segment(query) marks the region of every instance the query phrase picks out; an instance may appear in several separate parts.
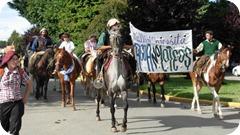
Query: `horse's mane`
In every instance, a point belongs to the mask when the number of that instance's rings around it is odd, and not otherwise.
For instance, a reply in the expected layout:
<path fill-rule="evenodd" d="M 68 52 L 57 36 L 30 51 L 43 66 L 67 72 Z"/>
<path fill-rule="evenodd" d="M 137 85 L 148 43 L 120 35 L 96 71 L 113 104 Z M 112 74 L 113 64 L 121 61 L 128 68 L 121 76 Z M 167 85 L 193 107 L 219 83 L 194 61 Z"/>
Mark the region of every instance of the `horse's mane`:
<path fill-rule="evenodd" d="M 41 58 L 39 62 L 43 63 L 41 64 L 44 65 L 47 61 L 47 65 L 50 57 L 51 56 L 53 56 L 53 50 L 49 48 L 50 49 L 47 49 Z"/>

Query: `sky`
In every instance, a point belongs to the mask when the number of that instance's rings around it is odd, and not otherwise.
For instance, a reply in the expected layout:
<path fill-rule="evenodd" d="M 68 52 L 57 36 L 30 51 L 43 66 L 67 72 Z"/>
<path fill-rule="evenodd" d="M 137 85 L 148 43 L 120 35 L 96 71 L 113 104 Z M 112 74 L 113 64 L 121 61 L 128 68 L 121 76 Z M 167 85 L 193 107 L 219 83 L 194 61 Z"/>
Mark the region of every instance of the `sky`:
<path fill-rule="evenodd" d="M 31 27 L 31 24 L 24 18 L 20 16 L 16 10 L 10 8 L 6 3 L 12 0 L 0 0 L 0 40 L 4 40 L 6 41 L 10 36 L 13 31 L 16 30 L 18 33 L 23 34 L 24 32 L 25 31 Z"/>
<path fill-rule="evenodd" d="M 16 30 L 18 33 L 23 34 L 24 32 L 25 31 L 31 27 L 31 24 L 24 18 L 20 16 L 16 10 L 10 8 L 6 3 L 12 0 L 0 0 L 0 40 L 7 40 L 10 36 L 13 31 Z M 240 0 L 228 0 L 234 3 L 239 9 L 240 11 Z M 212 1 L 217 1 L 215 0 L 209 0 Z"/>

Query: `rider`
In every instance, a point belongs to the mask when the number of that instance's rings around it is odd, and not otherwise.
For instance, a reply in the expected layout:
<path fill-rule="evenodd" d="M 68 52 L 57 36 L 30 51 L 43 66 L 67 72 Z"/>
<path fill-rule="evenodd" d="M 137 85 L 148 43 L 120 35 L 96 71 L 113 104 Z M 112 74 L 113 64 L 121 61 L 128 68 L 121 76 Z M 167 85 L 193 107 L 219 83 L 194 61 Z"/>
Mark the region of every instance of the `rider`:
<path fill-rule="evenodd" d="M 70 34 L 65 32 L 65 33 L 62 34 L 62 38 L 63 40 L 59 47 L 60 48 L 65 48 L 65 49 L 72 57 L 76 57 L 77 59 L 77 57 L 73 52 L 75 48 L 74 44 L 70 39 Z M 69 81 L 69 76 L 68 76 L 72 71 L 74 67 L 73 65 L 71 66 L 66 70 L 63 70 L 59 72 L 64 75 L 64 79 L 65 81 Z M 51 74 L 56 74 L 56 68 L 53 73 Z"/>
<path fill-rule="evenodd" d="M 52 39 L 50 38 L 48 34 L 48 30 L 46 28 L 42 28 L 40 31 L 40 35 L 38 36 L 34 36 L 34 38 L 32 42 L 32 45 L 30 47 L 32 52 L 27 55 L 29 55 L 28 57 L 30 58 L 29 61 L 30 72 L 33 72 L 31 71 L 35 69 L 32 69 L 34 62 L 36 59 L 38 55 L 42 55 L 47 48 L 51 47 L 52 43 Z M 39 42 L 38 42 L 40 39 L 43 40 L 43 45 L 39 46 Z"/>
<path fill-rule="evenodd" d="M 40 31 L 40 36 L 34 39 L 33 43 L 31 47 L 33 52 L 43 51 L 47 49 L 48 47 L 52 45 L 52 40 L 49 36 L 48 31 L 46 28 L 42 28 Z M 39 38 L 45 39 L 44 40 L 44 46 L 42 47 L 39 46 L 37 42 Z"/>
<path fill-rule="evenodd" d="M 121 29 L 121 25 L 119 20 L 115 18 L 111 18 L 107 23 L 107 31 L 106 31 L 102 33 L 101 34 L 98 41 L 97 46 L 98 55 L 97 58 L 97 74 L 99 75 L 98 78 L 99 79 L 101 80 L 102 79 L 102 75 L 101 71 L 104 60 L 105 57 L 106 59 L 107 50 L 111 49 L 109 38 L 110 34 L 110 32 Z M 132 56 L 131 54 L 127 54 L 127 59 L 131 62 L 130 67 L 131 73 L 135 72 L 136 69 L 135 60 Z M 133 47 L 124 43 L 123 49 L 124 48 L 129 49 Z"/>
<path fill-rule="evenodd" d="M 211 55 L 215 54 L 218 50 L 222 48 L 222 44 L 217 40 L 213 38 L 213 32 L 209 30 L 205 32 L 205 36 L 206 40 L 202 41 L 194 51 L 194 54 L 196 54 L 202 51 L 203 51 L 203 56 L 200 57 L 197 61 L 195 65 L 193 70 L 195 71 L 200 74 L 202 74 L 198 72 L 205 71 L 203 70 L 202 69 L 209 59 Z"/>
<path fill-rule="evenodd" d="M 84 46 L 85 52 L 90 52 L 96 50 L 97 40 L 97 36 L 93 34 L 94 35 L 90 35 L 87 41 L 85 41 Z"/>

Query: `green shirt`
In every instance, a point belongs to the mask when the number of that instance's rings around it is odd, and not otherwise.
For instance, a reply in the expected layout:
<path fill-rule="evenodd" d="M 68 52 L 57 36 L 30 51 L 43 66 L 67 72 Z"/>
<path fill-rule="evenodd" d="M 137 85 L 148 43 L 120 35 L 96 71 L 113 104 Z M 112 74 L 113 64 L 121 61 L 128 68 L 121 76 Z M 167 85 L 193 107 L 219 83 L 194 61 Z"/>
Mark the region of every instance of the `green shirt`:
<path fill-rule="evenodd" d="M 218 49 L 218 44 L 221 43 L 217 40 L 213 39 L 212 41 L 208 41 L 206 40 L 202 42 L 203 46 L 203 51 L 204 55 L 206 55 L 210 56 L 215 53 Z"/>

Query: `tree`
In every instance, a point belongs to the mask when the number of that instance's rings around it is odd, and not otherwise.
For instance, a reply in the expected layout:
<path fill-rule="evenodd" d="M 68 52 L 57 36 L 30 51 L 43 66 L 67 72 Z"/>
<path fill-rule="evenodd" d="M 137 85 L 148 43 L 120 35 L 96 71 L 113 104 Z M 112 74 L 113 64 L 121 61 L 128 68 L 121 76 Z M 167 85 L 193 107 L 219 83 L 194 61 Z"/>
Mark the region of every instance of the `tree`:
<path fill-rule="evenodd" d="M 7 42 L 10 44 L 13 44 L 15 47 L 17 53 L 22 54 L 23 52 L 23 47 L 22 49 L 23 44 L 23 40 L 22 36 L 18 33 L 17 34 L 16 30 L 14 30 L 9 38 Z"/>
<path fill-rule="evenodd" d="M 87 28 L 92 19 L 97 15 L 99 10 L 99 6 L 103 3 L 103 0 L 83 0 L 79 1 L 73 0 L 66 1 L 52 0 L 41 1 L 37 0 L 33 0 L 29 1 L 25 0 L 12 0 L 14 1 L 7 3 L 11 6 L 10 7 L 18 11 L 19 11 L 20 15 L 24 17 L 30 22 L 40 28 L 44 27 L 48 29 L 51 37 L 55 37 L 55 41 L 57 40 L 58 34 L 62 33 L 63 32 L 69 32 L 71 35 L 71 37 L 76 45 L 83 43 L 83 39 L 80 37 L 84 37 L 82 31 Z"/>

